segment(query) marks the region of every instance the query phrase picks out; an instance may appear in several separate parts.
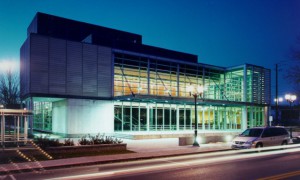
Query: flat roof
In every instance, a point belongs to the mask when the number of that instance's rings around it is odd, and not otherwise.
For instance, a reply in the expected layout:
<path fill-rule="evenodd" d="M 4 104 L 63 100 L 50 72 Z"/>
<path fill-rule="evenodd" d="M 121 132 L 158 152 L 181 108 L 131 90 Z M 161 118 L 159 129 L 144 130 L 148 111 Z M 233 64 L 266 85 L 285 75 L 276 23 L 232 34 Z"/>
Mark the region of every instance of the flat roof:
<path fill-rule="evenodd" d="M 158 47 L 142 44 L 142 36 L 138 34 L 131 33 L 101 26 L 78 21 L 73 20 L 38 12 L 30 25 L 27 30 L 28 35 L 31 33 L 36 33 L 42 35 L 68 40 L 88 43 L 110 47 L 112 48 L 126 50 L 141 53 L 145 53 L 153 55 L 158 56 L 190 62 L 198 63 L 198 56 L 192 54 L 180 52 Z"/>

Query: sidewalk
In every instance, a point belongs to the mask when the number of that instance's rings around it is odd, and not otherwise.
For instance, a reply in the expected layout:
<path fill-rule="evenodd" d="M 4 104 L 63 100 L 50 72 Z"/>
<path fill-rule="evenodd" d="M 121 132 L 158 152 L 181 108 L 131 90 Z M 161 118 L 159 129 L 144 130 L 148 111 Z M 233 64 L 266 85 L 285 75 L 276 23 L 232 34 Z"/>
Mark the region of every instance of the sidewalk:
<path fill-rule="evenodd" d="M 170 138 L 168 139 L 162 139 L 140 140 L 124 140 L 124 143 L 127 143 L 127 149 L 136 153 L 123 154 L 100 156 L 80 157 L 76 158 L 62 159 L 43 161 L 20 163 L 8 164 L 0 165 L 0 172 L 15 172 L 22 171 L 41 170 L 46 169 L 84 165 L 101 164 L 115 162 L 127 161 L 141 159 L 148 159 L 155 158 L 172 156 L 198 153 L 207 152 L 227 150 L 231 148 L 229 143 L 222 143 L 202 144 L 198 147 L 188 146 L 178 146 L 178 138 Z"/>

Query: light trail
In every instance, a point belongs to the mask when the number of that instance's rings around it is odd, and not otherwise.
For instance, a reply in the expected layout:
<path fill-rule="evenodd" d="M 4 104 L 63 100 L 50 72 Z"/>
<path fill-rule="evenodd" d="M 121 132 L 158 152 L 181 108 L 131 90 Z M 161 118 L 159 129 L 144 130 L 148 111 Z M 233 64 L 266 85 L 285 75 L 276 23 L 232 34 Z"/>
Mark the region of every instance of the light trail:
<path fill-rule="evenodd" d="M 222 152 L 208 153 L 197 155 L 191 155 L 187 157 L 193 157 L 193 159 L 185 162 L 172 162 L 175 160 L 184 159 L 188 156 L 179 157 L 167 158 L 152 160 L 156 162 L 160 160 L 161 164 L 152 165 L 148 165 L 141 167 L 135 167 L 124 169 L 114 170 L 110 170 L 102 172 L 96 173 L 78 175 L 74 175 L 54 178 L 50 180 L 58 180 L 81 179 L 86 179 L 99 178 L 110 177 L 120 175 L 128 175 L 130 174 L 141 173 L 159 171 L 167 170 L 185 167 L 191 167 L 200 165 L 204 165 L 223 162 L 253 158 L 256 158 L 266 156 L 281 154 L 286 153 L 290 153 L 299 152 L 300 148 L 295 148 L 300 146 L 300 145 L 291 145 L 287 146 L 284 146 L 285 149 L 278 151 L 265 151 L 268 150 L 273 150 L 282 149 L 282 146 L 276 147 L 264 148 L 261 150 L 267 152 L 252 153 L 254 154 L 241 153 L 244 152 L 257 152 L 257 149 L 253 149 L 231 152 L 233 151 Z M 228 156 L 223 157 L 213 157 L 205 159 L 201 159 L 201 157 L 219 156 L 222 155 L 226 155 Z M 229 156 L 228 155 L 233 155 L 235 156 Z M 137 161 L 140 162 L 142 161 Z"/>

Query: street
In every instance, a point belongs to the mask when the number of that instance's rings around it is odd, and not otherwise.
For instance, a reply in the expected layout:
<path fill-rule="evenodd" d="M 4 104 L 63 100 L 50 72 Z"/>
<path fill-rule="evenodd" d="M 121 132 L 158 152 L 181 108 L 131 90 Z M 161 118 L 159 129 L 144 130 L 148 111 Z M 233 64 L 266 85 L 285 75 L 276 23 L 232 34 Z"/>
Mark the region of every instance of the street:
<path fill-rule="evenodd" d="M 88 166 L 77 167 L 51 170 L 44 170 L 32 172 L 14 174 L 2 176 L 2 179 L 88 179 L 182 179 L 186 178 L 191 179 L 258 179 L 262 178 L 271 179 L 281 178 L 298 179 L 300 176 L 299 166 L 300 158 L 300 148 L 288 148 L 286 149 L 272 150 L 257 152 L 257 150 L 242 150 L 226 151 L 210 153 L 204 153 L 193 155 L 178 156 L 174 157 L 146 160 L 142 160 L 127 162 Z"/>

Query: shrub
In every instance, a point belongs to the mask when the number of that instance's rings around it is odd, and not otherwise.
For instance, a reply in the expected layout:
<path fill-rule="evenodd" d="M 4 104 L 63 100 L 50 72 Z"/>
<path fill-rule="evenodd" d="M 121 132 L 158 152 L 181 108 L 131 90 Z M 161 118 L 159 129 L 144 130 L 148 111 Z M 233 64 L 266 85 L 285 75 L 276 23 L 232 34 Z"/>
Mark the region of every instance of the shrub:
<path fill-rule="evenodd" d="M 42 148 L 51 147 L 56 147 L 64 145 L 58 141 L 60 140 L 56 139 L 51 139 L 50 140 L 49 135 L 45 135 L 47 136 L 42 137 L 44 136 L 40 136 L 36 138 L 34 138 L 34 143 L 38 145 L 38 146 Z"/>
<path fill-rule="evenodd" d="M 74 141 L 72 139 L 68 138 L 69 139 L 65 139 L 64 142 L 63 146 L 74 146 Z"/>
<path fill-rule="evenodd" d="M 88 136 L 82 136 L 84 137 L 80 137 L 82 138 L 78 140 L 78 144 L 81 145 L 91 145 L 91 141 L 86 137 Z"/>
<path fill-rule="evenodd" d="M 97 135 L 93 136 L 92 136 L 89 134 L 88 136 L 84 136 L 80 139 L 78 140 L 78 144 L 82 145 L 86 145 L 103 144 L 119 144 L 123 142 L 121 139 L 110 137 L 112 136 L 107 136 L 101 135 L 98 133 Z"/>

